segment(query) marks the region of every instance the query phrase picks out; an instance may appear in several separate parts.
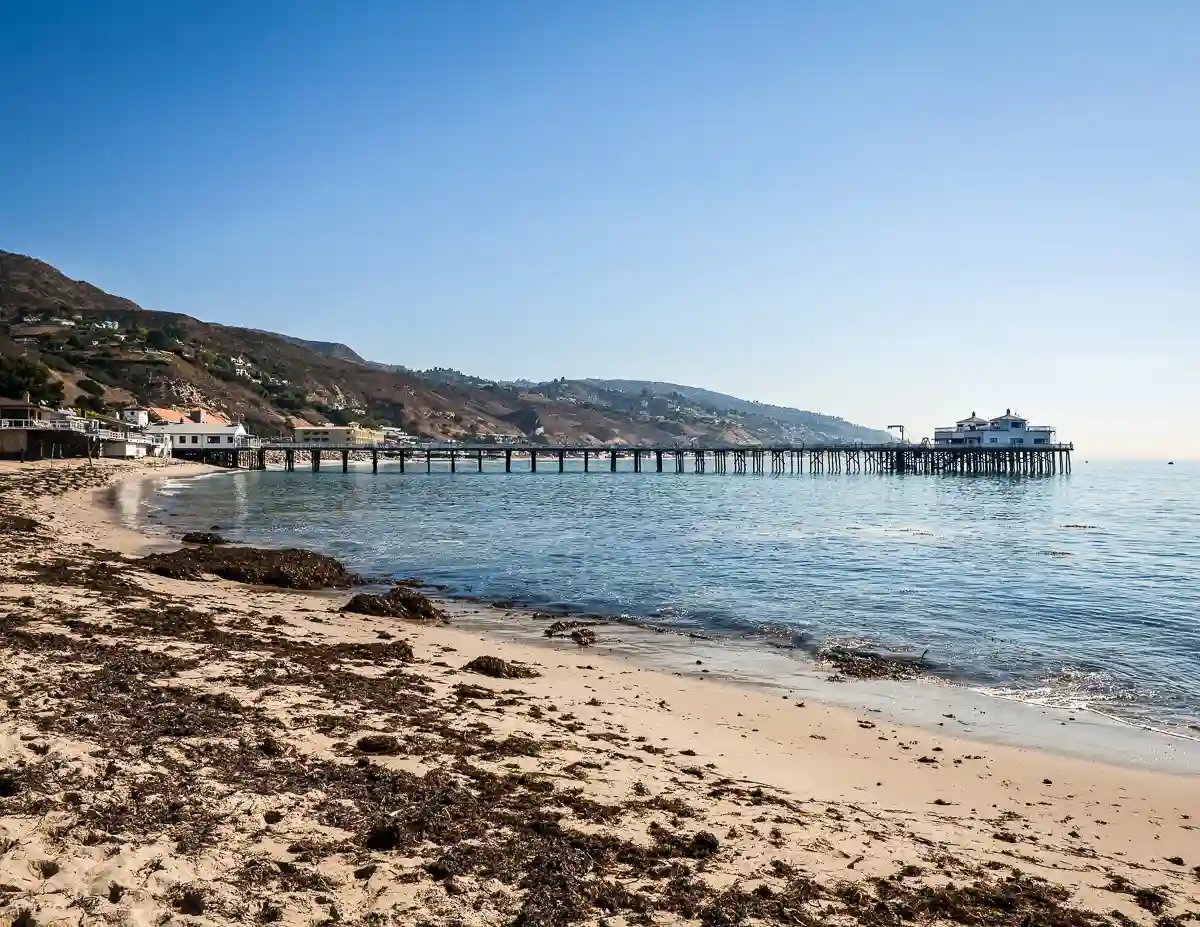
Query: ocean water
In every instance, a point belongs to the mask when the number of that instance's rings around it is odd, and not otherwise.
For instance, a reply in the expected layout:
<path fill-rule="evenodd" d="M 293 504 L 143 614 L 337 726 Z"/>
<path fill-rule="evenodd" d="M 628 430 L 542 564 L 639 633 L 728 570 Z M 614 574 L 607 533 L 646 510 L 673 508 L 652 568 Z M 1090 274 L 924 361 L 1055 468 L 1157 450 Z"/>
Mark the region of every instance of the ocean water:
<path fill-rule="evenodd" d="M 1070 476 L 1034 478 L 854 474 L 766 476 L 583 472 L 570 460 L 567 473 L 407 472 L 382 464 L 379 472 L 249 472 L 171 483 L 141 515 L 160 530 L 175 532 L 218 526 L 231 539 L 320 549 L 373 576 L 417 577 L 460 594 L 641 621 L 727 638 L 731 647 L 769 642 L 794 647 L 798 659 L 830 642 L 925 655 L 940 678 L 997 696 L 1079 709 L 1193 737 L 1200 735 L 1200 463 L 1087 463 L 1079 458 Z"/>

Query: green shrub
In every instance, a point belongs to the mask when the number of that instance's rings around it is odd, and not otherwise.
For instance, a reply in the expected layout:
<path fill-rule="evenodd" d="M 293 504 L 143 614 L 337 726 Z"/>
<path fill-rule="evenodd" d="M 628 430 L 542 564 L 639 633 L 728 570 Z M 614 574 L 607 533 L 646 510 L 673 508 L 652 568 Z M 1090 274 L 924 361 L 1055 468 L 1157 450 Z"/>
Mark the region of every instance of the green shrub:
<path fill-rule="evenodd" d="M 40 359 L 47 367 L 62 373 L 70 374 L 75 372 L 75 368 L 66 357 L 55 354 L 42 354 Z"/>
<path fill-rule="evenodd" d="M 43 364 L 23 356 L 9 357 L 0 357 L 0 395 L 9 398 L 20 399 L 27 392 L 33 402 L 61 403 L 64 395 L 63 384 L 52 377 L 48 368 Z"/>

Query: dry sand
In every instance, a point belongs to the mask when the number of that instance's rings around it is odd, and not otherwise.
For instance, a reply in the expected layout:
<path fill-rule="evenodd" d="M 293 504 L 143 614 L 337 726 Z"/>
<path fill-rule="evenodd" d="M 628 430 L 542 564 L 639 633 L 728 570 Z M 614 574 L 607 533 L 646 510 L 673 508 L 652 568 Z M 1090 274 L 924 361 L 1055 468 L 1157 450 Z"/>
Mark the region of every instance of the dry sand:
<path fill-rule="evenodd" d="M 12 923 L 550 924 L 931 923 L 996 924 L 1173 924 L 1200 918 L 1200 788 L 1194 778 L 1130 769 L 896 726 L 875 713 L 795 700 L 717 680 L 652 671 L 564 638 L 523 642 L 458 627 L 339 613 L 349 594 L 310 594 L 152 575 L 133 564 L 152 544 L 115 523 L 97 491 L 118 481 L 200 472 L 198 465 L 0 465 L 0 624 L 4 666 L 0 728 L 0 908 Z M 494 679 L 462 668 L 484 654 L 539 675 Z"/>

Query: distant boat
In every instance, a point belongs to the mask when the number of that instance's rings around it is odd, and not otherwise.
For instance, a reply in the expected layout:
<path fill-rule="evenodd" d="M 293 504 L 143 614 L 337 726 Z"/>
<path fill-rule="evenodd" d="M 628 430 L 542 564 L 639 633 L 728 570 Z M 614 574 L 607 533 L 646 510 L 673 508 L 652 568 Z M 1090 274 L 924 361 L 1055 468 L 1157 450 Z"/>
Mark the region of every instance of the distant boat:
<path fill-rule="evenodd" d="M 1174 465 L 1174 461 L 1168 461 L 1167 464 L 1170 465 Z"/>

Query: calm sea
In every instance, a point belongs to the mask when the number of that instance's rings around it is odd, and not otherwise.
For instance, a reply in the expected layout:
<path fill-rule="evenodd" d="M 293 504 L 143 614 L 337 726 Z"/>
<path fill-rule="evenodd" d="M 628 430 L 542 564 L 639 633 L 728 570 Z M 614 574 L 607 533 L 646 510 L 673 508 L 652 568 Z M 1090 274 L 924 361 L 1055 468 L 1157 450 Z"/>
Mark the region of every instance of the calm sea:
<path fill-rule="evenodd" d="M 637 473 L 419 473 L 253 472 L 171 484 L 149 519 L 174 531 L 215 526 L 237 540 L 306 546 L 332 554 L 364 573 L 425 579 L 457 593 L 649 621 L 730 638 L 732 647 L 767 638 L 810 651 L 831 642 L 921 653 L 942 677 L 968 686 L 1052 706 L 1087 708 L 1140 723 L 1197 734 L 1200 726 L 1200 463 L 1087 463 L 1077 458 L 1073 475 L 1045 478 L 884 475 L 818 475 L 754 476 Z"/>

